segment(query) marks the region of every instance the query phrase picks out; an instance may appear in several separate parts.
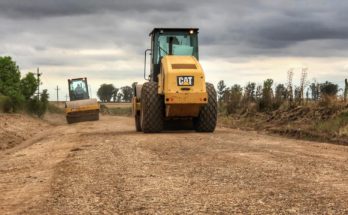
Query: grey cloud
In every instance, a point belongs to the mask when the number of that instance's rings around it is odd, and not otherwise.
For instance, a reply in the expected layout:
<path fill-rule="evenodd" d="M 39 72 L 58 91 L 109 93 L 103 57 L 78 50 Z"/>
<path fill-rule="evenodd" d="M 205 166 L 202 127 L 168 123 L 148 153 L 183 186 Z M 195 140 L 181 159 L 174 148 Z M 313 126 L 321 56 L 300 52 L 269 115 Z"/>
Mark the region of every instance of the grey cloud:
<path fill-rule="evenodd" d="M 116 12 L 133 11 L 144 12 L 154 10 L 165 11 L 163 12 L 181 10 L 185 9 L 184 1 L 156 0 L 148 1 L 136 0 L 130 1 L 98 0 L 99 1 L 91 0 L 24 0 L 26 1 L 18 0 L 2 0 L 0 3 L 0 14 L 3 16 L 7 16 L 13 18 L 42 18 L 56 16 L 68 16 L 90 14 L 108 12 Z"/>
<path fill-rule="evenodd" d="M 63 0 L 59 1 L 51 0 L 29 0 L 25 1 L 11 0 L 0 1 L 0 15 L 8 18 L 20 17 L 27 18 L 16 22 L 27 24 L 18 28 L 19 34 L 26 34 L 30 31 L 37 31 L 38 36 L 42 38 L 41 44 L 34 44 L 38 47 L 51 46 L 71 48 L 98 46 L 99 47 L 114 45 L 129 48 L 130 51 L 141 52 L 149 44 L 147 35 L 153 26 L 185 27 L 192 26 L 201 28 L 200 40 L 202 46 L 225 46 L 221 51 L 221 55 L 244 55 L 249 56 L 262 54 L 267 55 L 282 55 L 287 53 L 287 48 L 293 45 L 310 40 L 319 40 L 346 39 L 348 35 L 348 28 L 342 18 L 347 17 L 346 12 L 348 5 L 337 1 L 325 5 L 325 1 L 309 1 L 285 4 L 278 1 L 219 1 L 215 2 L 207 1 L 164 1 L 160 0 L 142 1 L 119 1 L 105 0 L 101 1 L 85 0 Z M 34 26 L 30 25 L 30 18 L 47 18 L 31 21 Z M 301 54 L 306 55 L 305 49 Z"/>
<path fill-rule="evenodd" d="M 90 65 L 97 63 L 107 65 L 118 60 L 130 59 L 138 65 L 130 65 L 130 70 L 124 73 L 117 68 L 113 68 L 111 73 L 101 73 L 90 69 L 85 73 L 97 73 L 100 79 L 107 79 L 113 75 L 124 79 L 142 75 L 139 69 L 143 63 L 143 51 L 150 46 L 150 40 L 147 34 L 155 27 L 200 27 L 200 55 L 202 60 L 219 59 L 242 61 L 255 57 L 301 56 L 306 57 L 348 57 L 348 23 L 348 2 L 336 0 L 329 1 L 325 0 L 287 1 L 272 0 L 268 1 L 222 0 L 213 1 L 203 0 L 146 0 L 130 0 L 124 1 L 116 0 L 0 0 L 0 55 L 12 55 L 21 67 L 30 69 L 40 65 L 60 68 L 63 74 L 67 66 L 86 68 Z M 103 55 L 95 56 L 78 56 L 66 54 L 79 49 L 112 49 L 124 51 L 124 56 Z"/>

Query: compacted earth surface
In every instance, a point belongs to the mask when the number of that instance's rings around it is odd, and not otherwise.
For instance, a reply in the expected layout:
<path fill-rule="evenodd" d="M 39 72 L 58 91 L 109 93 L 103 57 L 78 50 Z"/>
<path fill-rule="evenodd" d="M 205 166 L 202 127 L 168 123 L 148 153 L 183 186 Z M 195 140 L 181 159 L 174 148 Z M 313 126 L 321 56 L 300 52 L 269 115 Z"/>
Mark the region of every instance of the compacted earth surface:
<path fill-rule="evenodd" d="M 27 140 L 29 140 L 37 134 L 41 133 L 49 128 L 50 124 L 45 121 L 26 115 L 22 114 L 4 114 L 0 113 L 0 150 L 3 150 L 15 147 L 17 145 L 22 143 Z"/>
<path fill-rule="evenodd" d="M 41 129 L 40 131 L 25 137 L 23 142 L 10 148 L 3 148 L 0 152 L 0 214 L 226 214 L 348 214 L 348 146 L 296 140 L 264 135 L 254 132 L 218 127 L 214 133 L 198 133 L 191 131 L 169 131 L 158 134 L 146 134 L 135 132 L 133 119 L 128 117 L 102 116 L 99 121 L 81 123 L 68 125 L 62 120 L 55 124 L 49 123 L 30 124 L 23 132 L 30 132 L 29 129 Z M 8 127 L 16 120 L 2 117 L 1 124 L 6 120 L 7 125 L 1 126 L 0 141 L 6 136 Z M 16 132 L 19 136 L 22 131 Z"/>

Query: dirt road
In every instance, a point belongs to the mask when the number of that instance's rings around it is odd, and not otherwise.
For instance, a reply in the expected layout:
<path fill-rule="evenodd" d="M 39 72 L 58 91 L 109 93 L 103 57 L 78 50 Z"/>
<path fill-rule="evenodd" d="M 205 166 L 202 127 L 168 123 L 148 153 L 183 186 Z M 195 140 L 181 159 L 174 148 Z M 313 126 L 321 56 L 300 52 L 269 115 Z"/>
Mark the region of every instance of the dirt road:
<path fill-rule="evenodd" d="M 97 122 L 86 122 L 78 124 L 56 126 L 12 149 L 0 152 L 0 214 L 132 214 L 136 213 L 145 214 L 228 214 L 235 213 L 248 214 L 252 213 L 263 214 L 348 214 L 348 147 L 329 144 L 292 140 L 262 135 L 256 133 L 220 128 L 214 134 L 207 134 L 191 132 L 170 132 L 158 134 L 135 133 L 132 119 L 123 117 L 103 117 Z"/>

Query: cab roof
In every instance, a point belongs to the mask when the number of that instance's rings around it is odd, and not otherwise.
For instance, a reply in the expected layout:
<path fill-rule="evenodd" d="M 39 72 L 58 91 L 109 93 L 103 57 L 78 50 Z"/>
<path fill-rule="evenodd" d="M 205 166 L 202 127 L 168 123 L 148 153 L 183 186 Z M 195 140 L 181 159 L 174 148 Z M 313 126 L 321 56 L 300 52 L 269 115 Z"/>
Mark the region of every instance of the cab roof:
<path fill-rule="evenodd" d="M 192 30 L 197 33 L 198 33 L 199 28 L 155 28 L 150 32 L 149 36 L 150 36 L 157 32 L 162 30 L 163 31 L 169 32 L 172 31 L 188 31 Z"/>

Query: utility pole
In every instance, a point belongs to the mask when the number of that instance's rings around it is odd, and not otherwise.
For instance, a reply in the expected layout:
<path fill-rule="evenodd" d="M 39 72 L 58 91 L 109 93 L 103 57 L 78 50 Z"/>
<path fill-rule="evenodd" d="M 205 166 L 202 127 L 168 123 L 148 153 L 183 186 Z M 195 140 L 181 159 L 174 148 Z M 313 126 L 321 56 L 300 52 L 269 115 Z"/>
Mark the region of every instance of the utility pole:
<path fill-rule="evenodd" d="M 348 80 L 346 77 L 345 82 L 344 97 L 344 102 L 348 101 L 347 100 L 348 92 Z"/>
<path fill-rule="evenodd" d="M 57 105 L 59 101 L 59 93 L 58 93 L 60 89 L 59 90 L 58 84 L 56 88 L 57 89 L 55 89 L 57 93 Z"/>
<path fill-rule="evenodd" d="M 39 66 L 37 69 L 37 75 L 36 73 L 37 76 L 38 86 L 37 97 L 39 101 L 40 99 L 40 86 L 41 82 L 40 81 L 40 76 L 43 74 L 39 72 Z"/>

